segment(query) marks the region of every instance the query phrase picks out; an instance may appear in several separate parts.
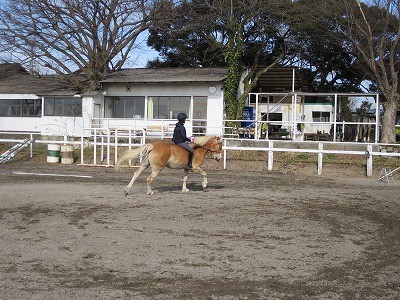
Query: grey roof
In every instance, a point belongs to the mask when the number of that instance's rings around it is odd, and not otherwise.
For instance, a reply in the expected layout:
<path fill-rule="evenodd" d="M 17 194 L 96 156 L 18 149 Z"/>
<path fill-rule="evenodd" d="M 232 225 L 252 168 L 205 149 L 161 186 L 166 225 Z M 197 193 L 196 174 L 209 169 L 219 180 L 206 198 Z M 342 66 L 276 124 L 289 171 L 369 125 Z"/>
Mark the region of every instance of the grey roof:
<path fill-rule="evenodd" d="M 29 74 L 20 64 L 16 63 L 2 63 L 4 64 L 0 64 L 0 80 L 14 75 L 24 75 Z"/>
<path fill-rule="evenodd" d="M 77 93 L 77 91 L 73 90 L 68 83 L 62 81 L 60 77 L 55 75 L 35 76 L 29 74 L 20 64 L 14 64 L 6 63 L 4 64 L 0 64 L 0 94 L 24 94 L 47 95 L 72 95 Z"/>
<path fill-rule="evenodd" d="M 253 88 L 253 92 L 288 92 L 292 91 L 293 79 L 293 70 L 295 70 L 294 83 L 294 87 L 295 91 L 307 91 L 308 89 L 303 82 L 301 74 L 298 68 L 294 67 L 278 66 L 274 66 L 266 72 L 260 76 L 255 87 Z M 258 67 L 257 70 L 264 68 L 262 67 Z"/>
<path fill-rule="evenodd" d="M 138 68 L 136 69 L 125 69 L 119 70 L 108 75 L 106 79 L 101 82 L 104 83 L 115 83 L 119 82 L 124 83 L 133 83 L 156 82 L 218 82 L 225 79 L 227 72 L 227 68 L 146 68 Z"/>

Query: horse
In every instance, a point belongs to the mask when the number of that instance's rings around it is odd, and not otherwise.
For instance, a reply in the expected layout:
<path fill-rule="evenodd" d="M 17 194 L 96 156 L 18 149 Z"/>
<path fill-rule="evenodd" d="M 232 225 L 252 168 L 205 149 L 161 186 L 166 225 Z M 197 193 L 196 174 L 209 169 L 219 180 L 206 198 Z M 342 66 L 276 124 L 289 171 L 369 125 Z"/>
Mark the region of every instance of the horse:
<path fill-rule="evenodd" d="M 188 162 L 189 156 L 187 150 L 171 142 L 167 143 L 162 141 L 157 141 L 153 143 L 149 143 L 134 149 L 129 150 L 124 153 L 115 165 L 115 169 L 119 170 L 122 164 L 127 161 L 141 158 L 141 162 L 139 168 L 134 174 L 131 180 L 124 190 L 127 196 L 133 184 L 140 174 L 151 165 L 151 173 L 147 180 L 147 194 L 153 196 L 154 192 L 151 187 L 152 182 L 163 169 L 167 167 L 173 169 L 183 169 L 184 173 L 182 189 L 183 194 L 191 191 L 186 187 L 189 171 L 203 175 L 202 187 L 204 191 L 207 186 L 207 173 L 200 168 L 208 152 L 212 153 L 215 160 L 219 161 L 222 157 L 222 142 L 220 138 L 216 136 L 202 136 L 195 138 L 194 145 L 194 149 L 192 164 L 192 169 L 189 169 Z"/>

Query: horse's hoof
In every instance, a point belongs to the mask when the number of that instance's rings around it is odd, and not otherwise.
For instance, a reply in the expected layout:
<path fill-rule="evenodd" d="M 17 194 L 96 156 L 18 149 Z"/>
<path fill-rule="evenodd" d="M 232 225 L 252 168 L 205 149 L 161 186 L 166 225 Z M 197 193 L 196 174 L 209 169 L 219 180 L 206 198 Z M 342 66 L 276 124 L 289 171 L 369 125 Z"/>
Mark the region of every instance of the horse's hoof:
<path fill-rule="evenodd" d="M 203 187 L 203 192 L 206 192 L 207 191 L 207 187 Z"/>
<path fill-rule="evenodd" d="M 149 191 L 148 193 L 147 191 L 147 195 L 151 195 L 149 196 L 154 195 L 154 192 L 153 191 Z"/>
<path fill-rule="evenodd" d="M 182 193 L 189 193 L 191 191 L 188 189 L 184 189 L 186 190 L 182 190 Z"/>
<path fill-rule="evenodd" d="M 130 191 L 124 190 L 124 195 L 127 196 L 129 192 Z"/>

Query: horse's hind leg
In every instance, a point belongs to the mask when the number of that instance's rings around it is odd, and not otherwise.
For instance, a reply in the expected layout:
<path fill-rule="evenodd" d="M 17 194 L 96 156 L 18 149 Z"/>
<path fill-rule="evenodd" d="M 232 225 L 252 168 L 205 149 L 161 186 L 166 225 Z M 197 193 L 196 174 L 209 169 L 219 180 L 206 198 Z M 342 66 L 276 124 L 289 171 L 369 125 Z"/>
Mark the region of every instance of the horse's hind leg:
<path fill-rule="evenodd" d="M 129 195 L 128 194 L 133 184 L 137 178 L 148 166 L 149 165 L 141 165 L 137 171 L 134 174 L 131 180 L 128 185 L 124 188 L 125 195 Z"/>
<path fill-rule="evenodd" d="M 151 184 L 153 181 L 157 176 L 160 172 L 162 170 L 155 170 L 153 169 L 151 174 L 150 175 L 147 179 L 147 194 L 149 195 L 153 195 L 154 193 L 154 191 L 152 191 Z"/>
<path fill-rule="evenodd" d="M 183 183 L 182 188 L 182 192 L 185 193 L 189 192 L 190 191 L 187 187 L 186 184 L 187 186 L 187 182 L 189 171 L 190 170 L 186 169 L 184 171 Z"/>

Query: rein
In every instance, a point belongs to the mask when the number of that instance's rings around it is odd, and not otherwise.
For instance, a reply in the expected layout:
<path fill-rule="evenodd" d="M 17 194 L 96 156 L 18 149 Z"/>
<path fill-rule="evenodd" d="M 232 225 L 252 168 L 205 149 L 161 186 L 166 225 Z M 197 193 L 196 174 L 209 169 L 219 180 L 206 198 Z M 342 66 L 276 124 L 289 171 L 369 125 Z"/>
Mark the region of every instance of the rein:
<path fill-rule="evenodd" d="M 207 145 L 202 146 L 198 145 L 200 147 L 206 150 L 211 152 L 212 153 L 222 153 L 222 150 L 214 150 L 210 148 L 204 147 Z"/>

